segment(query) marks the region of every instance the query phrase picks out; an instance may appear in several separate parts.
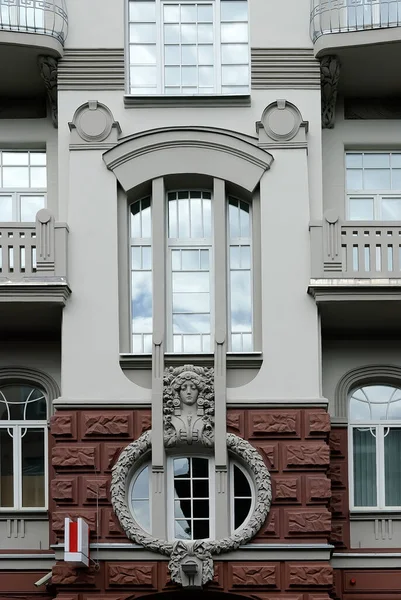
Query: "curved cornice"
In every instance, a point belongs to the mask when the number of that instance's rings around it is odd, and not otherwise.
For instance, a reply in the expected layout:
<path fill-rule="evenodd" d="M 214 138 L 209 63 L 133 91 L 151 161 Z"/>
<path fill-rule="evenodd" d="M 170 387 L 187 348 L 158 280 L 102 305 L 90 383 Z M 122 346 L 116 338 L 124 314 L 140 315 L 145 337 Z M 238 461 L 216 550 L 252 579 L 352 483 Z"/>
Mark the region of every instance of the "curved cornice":
<path fill-rule="evenodd" d="M 103 157 L 108 168 L 114 172 L 123 189 L 127 192 L 143 182 L 167 175 L 190 173 L 203 174 L 229 181 L 238 185 L 251 192 L 255 189 L 263 174 L 270 166 L 273 160 L 272 155 L 259 148 L 255 138 L 223 129 L 202 127 L 171 127 L 151 130 L 130 136 L 105 153 Z"/>
<path fill-rule="evenodd" d="M 41 371 L 35 369 L 16 366 L 9 366 L 7 367 L 0 368 L 0 385 L 12 382 L 22 382 L 22 381 L 40 386 L 47 394 L 49 401 L 52 401 L 60 396 L 60 391 L 59 387 L 53 378 Z"/>
<path fill-rule="evenodd" d="M 348 396 L 351 390 L 357 386 L 361 386 L 369 384 L 395 384 L 399 386 L 401 382 L 401 367 L 390 365 L 369 365 L 357 368 L 349 371 L 341 378 L 337 385 L 335 393 L 335 418 L 348 418 Z"/>

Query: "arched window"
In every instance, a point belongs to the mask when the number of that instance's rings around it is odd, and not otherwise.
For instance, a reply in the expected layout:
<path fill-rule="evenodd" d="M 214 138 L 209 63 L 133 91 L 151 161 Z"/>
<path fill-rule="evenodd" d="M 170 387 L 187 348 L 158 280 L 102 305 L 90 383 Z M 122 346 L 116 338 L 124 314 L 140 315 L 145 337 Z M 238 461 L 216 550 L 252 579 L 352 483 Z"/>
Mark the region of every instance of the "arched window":
<path fill-rule="evenodd" d="M 155 216 L 150 196 L 135 201 L 130 206 L 131 272 L 131 330 L 132 342 L 131 349 L 134 354 L 151 353 L 153 324 L 152 311 L 152 296 L 157 293 L 165 296 L 166 352 L 197 354 L 213 352 L 215 324 L 214 307 L 216 303 L 215 291 L 217 278 L 224 278 L 226 282 L 226 297 L 218 299 L 226 305 L 228 341 L 228 352 L 251 352 L 255 349 L 254 338 L 252 217 L 252 206 L 250 202 L 230 195 L 226 197 L 224 210 L 226 221 L 216 222 L 213 192 L 207 189 L 167 190 L 165 200 L 165 255 L 153 259 L 165 261 L 165 277 L 164 286 L 157 280 L 158 290 L 152 290 L 152 220 Z M 217 231 L 227 257 L 225 271 L 221 267 L 217 267 L 214 243 Z"/>
<path fill-rule="evenodd" d="M 215 535 L 215 512 L 214 508 L 215 496 L 214 466 L 212 457 L 192 455 L 194 456 L 172 456 L 168 458 L 167 469 L 168 484 L 167 489 L 167 522 L 168 538 L 172 540 L 177 539 L 189 540 L 206 539 L 213 539 Z M 254 505 L 254 493 L 252 480 L 245 468 L 236 461 L 231 460 L 229 474 L 230 498 L 230 506 L 226 506 L 230 516 L 231 533 L 243 527 L 251 515 Z M 133 516 L 138 525 L 147 532 L 151 534 L 151 494 L 150 465 L 146 462 L 133 475 L 128 491 L 129 505 Z"/>
<path fill-rule="evenodd" d="M 45 392 L 41 388 L 32 386 L 27 383 L 12 383 L 0 385 L 0 509 L 46 509 L 47 469 L 47 400 Z"/>
<path fill-rule="evenodd" d="M 378 384 L 360 387 L 351 392 L 349 398 L 349 415 L 350 447 L 352 451 L 350 455 L 351 507 L 355 509 L 400 510 L 401 504 L 401 389 L 390 385 L 382 385 Z"/>

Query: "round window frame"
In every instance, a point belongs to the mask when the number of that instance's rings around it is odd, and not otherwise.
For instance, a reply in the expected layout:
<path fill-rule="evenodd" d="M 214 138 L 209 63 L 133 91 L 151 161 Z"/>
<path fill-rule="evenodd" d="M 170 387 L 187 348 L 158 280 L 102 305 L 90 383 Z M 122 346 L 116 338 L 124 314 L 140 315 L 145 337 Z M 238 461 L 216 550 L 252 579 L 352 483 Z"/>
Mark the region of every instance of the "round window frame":
<path fill-rule="evenodd" d="M 234 550 L 251 540 L 262 527 L 270 511 L 272 496 L 270 474 L 260 454 L 250 443 L 230 432 L 227 436 L 227 448 L 230 454 L 238 460 L 247 464 L 252 474 L 255 493 L 255 503 L 249 520 L 227 537 L 215 540 L 205 540 L 204 546 L 211 554 L 217 554 Z M 175 542 L 170 540 L 157 538 L 145 532 L 134 519 L 128 503 L 128 494 L 129 478 L 136 466 L 143 462 L 144 456 L 151 451 L 152 441 L 152 434 L 151 430 L 141 435 L 138 439 L 127 446 L 121 453 L 112 470 L 111 493 L 111 499 L 114 511 L 120 523 L 128 538 L 152 551 L 171 556 Z M 155 474 L 157 478 L 163 475 L 161 474 Z"/>

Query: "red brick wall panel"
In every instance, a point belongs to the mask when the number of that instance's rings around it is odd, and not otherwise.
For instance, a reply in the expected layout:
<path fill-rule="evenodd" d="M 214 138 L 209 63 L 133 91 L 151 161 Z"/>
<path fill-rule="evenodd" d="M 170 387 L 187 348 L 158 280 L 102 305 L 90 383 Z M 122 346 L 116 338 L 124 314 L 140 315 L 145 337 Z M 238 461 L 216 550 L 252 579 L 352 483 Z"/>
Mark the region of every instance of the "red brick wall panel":
<path fill-rule="evenodd" d="M 244 438 L 244 411 L 240 411 L 230 410 L 227 415 L 227 430 L 232 433 Z"/>
<path fill-rule="evenodd" d="M 51 497 L 58 502 L 61 503 L 67 502 L 71 504 L 77 504 L 77 494 L 78 482 L 76 477 L 61 477 L 57 479 L 54 479 L 51 483 Z"/>
<path fill-rule="evenodd" d="M 308 443 L 304 442 L 302 443 L 288 443 L 283 447 L 284 453 L 284 463 L 287 469 L 294 468 L 314 468 L 321 467 L 326 468 L 329 464 L 329 448 L 327 444 L 322 442 L 320 443 L 312 442 Z"/>
<path fill-rule="evenodd" d="M 294 587 L 326 587 L 331 588 L 333 584 L 333 570 L 328 564 L 312 563 L 306 563 L 302 564 L 298 563 L 286 563 L 286 573 L 287 585 L 289 588 Z"/>
<path fill-rule="evenodd" d="M 306 476 L 306 497 L 308 503 L 320 502 L 324 502 L 331 498 L 331 481 L 327 477 L 322 475 L 323 476 Z"/>
<path fill-rule="evenodd" d="M 328 534 L 331 529 L 331 514 L 327 509 L 313 510 L 298 509 L 293 511 L 288 509 L 286 512 L 286 534 L 290 536 L 293 535 L 317 535 Z"/>
<path fill-rule="evenodd" d="M 135 588 L 157 590 L 158 588 L 157 575 L 157 564 L 148 562 L 144 563 L 135 561 L 131 562 L 116 562 L 108 563 L 106 574 L 106 583 L 107 587 L 123 586 L 125 588 Z"/>
<path fill-rule="evenodd" d="M 86 504 L 101 503 L 110 502 L 109 493 L 109 477 L 103 476 L 104 477 L 97 476 L 92 477 L 81 477 L 80 488 L 83 494 L 83 503 Z"/>
<path fill-rule="evenodd" d="M 324 437 L 329 434 L 330 430 L 330 417 L 328 413 L 322 410 L 316 411 L 308 410 L 304 410 L 305 428 L 305 433 L 306 437 Z"/>
<path fill-rule="evenodd" d="M 299 504 L 301 501 L 301 476 L 272 476 L 273 500 L 275 502 L 284 503 Z"/>
<path fill-rule="evenodd" d="M 280 572 L 278 564 L 254 563 L 230 563 L 228 566 L 228 582 L 229 588 L 233 589 L 255 587 L 280 588 Z"/>
<path fill-rule="evenodd" d="M 280 437 L 300 437 L 301 423 L 301 418 L 300 411 L 276 410 L 255 411 L 251 410 L 248 413 L 248 434 L 250 438 L 270 437 L 280 435 Z"/>
<path fill-rule="evenodd" d="M 71 470 L 80 469 L 91 470 L 99 468 L 98 459 L 98 445 L 77 445 L 58 445 L 52 449 L 52 466 L 57 470 Z"/>
<path fill-rule="evenodd" d="M 85 413 L 81 414 L 82 439 L 89 438 L 102 438 L 133 437 L 133 415 L 132 411 L 128 412 L 119 411 L 117 414 L 110 411 L 99 413 L 93 411 L 89 414 Z"/>
<path fill-rule="evenodd" d="M 51 434 L 56 438 L 67 438 L 77 440 L 77 414 L 68 412 L 60 412 L 55 415 L 51 417 L 50 422 Z"/>

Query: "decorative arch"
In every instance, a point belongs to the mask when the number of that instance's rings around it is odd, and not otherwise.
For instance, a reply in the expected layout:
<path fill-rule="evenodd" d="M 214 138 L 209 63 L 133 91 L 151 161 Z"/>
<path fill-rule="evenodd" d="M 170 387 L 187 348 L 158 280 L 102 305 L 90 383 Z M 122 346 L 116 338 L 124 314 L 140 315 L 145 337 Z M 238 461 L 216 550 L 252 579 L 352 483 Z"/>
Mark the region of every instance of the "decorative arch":
<path fill-rule="evenodd" d="M 339 380 L 335 392 L 335 417 L 346 419 L 348 418 L 348 398 L 349 392 L 357 387 L 369 384 L 380 383 L 401 386 L 401 367 L 390 365 L 368 365 L 361 367 L 355 368 L 349 371 Z"/>
<path fill-rule="evenodd" d="M 53 378 L 44 372 L 36 369 L 14 366 L 0 368 L 0 386 L 3 384 L 24 382 L 40 386 L 46 393 L 48 400 L 48 414 L 50 414 L 51 401 L 60 396 L 60 390 L 58 385 Z"/>
<path fill-rule="evenodd" d="M 272 155 L 258 147 L 258 141 L 254 138 L 228 130 L 205 127 L 174 127 L 154 129 L 130 136 L 105 153 L 103 157 L 108 168 L 113 171 L 123 189 L 128 192 L 140 184 L 153 179 L 173 174 L 203 174 L 231 182 L 251 192 L 255 189 L 265 171 L 270 168 L 273 159 Z"/>

